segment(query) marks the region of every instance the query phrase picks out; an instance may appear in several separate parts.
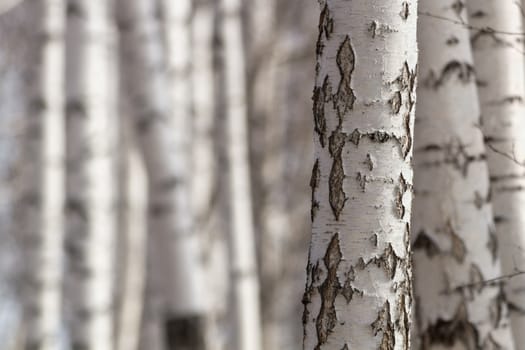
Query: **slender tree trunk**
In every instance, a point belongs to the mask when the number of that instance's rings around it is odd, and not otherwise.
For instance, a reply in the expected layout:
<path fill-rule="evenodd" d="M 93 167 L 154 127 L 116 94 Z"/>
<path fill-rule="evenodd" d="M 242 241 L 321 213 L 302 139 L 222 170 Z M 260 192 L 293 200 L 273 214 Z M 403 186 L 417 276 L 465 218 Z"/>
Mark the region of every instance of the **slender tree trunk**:
<path fill-rule="evenodd" d="M 156 19 L 152 2 L 138 1 L 123 1 L 120 6 L 121 20 L 120 25 L 123 44 L 123 78 L 131 101 L 135 127 L 149 177 L 150 205 L 150 234 L 149 243 L 154 253 L 148 273 L 156 273 L 159 277 L 165 337 L 167 349 L 192 349 L 199 350 L 205 348 L 206 314 L 208 307 L 204 282 L 204 270 L 200 253 L 199 237 L 193 230 L 189 177 L 188 138 L 189 131 L 190 103 L 189 96 L 185 96 L 189 88 L 188 72 L 189 52 L 189 33 L 185 19 L 189 10 L 183 1 L 164 3 L 164 13 L 167 17 L 168 62 L 163 62 L 164 54 L 160 40 L 159 24 Z M 164 69 L 167 63 L 169 78 L 165 80 Z M 176 93 L 170 96 L 168 88 Z M 172 111 L 172 104 L 178 107 Z"/>
<path fill-rule="evenodd" d="M 328 0 L 322 3 L 317 48 L 316 84 L 314 89 L 315 161 L 311 177 L 312 197 L 312 237 L 307 269 L 307 282 L 304 297 L 304 349 L 410 349 L 411 293 L 410 228 L 412 185 L 412 137 L 415 97 L 417 51 L 416 34 L 417 1 L 402 1 Z"/>
<path fill-rule="evenodd" d="M 67 108 L 67 169 L 68 173 L 66 210 L 68 223 L 67 244 L 71 282 L 70 296 L 72 305 L 71 336 L 73 349 L 109 350 L 113 348 L 113 317 L 114 245 L 116 225 L 115 170 L 116 125 L 117 120 L 112 77 L 112 51 L 114 43 L 114 32 L 110 23 L 109 2 L 101 0 L 69 0 L 67 5 L 68 27 L 66 38 L 67 48 L 66 72 Z"/>
<path fill-rule="evenodd" d="M 421 18 L 419 28 L 419 38 L 421 47 L 415 146 L 415 194 L 413 228 L 416 233 L 413 242 L 414 255 L 415 293 L 417 300 L 417 327 L 422 349 L 513 349 L 504 299 L 498 284 L 484 285 L 484 280 L 501 276 L 497 245 L 498 238 L 493 231 L 492 210 L 489 193 L 488 172 L 484 151 L 482 134 L 479 128 L 479 102 L 475 84 L 472 54 L 466 25 L 457 25 L 432 16 L 466 19 L 466 8 L 450 3 L 448 7 L 434 0 L 420 0 Z"/>
<path fill-rule="evenodd" d="M 213 1 L 209 0 L 195 0 L 192 23 L 192 97 L 194 114 L 192 124 L 192 195 L 196 224 L 195 229 L 201 239 L 203 250 L 209 290 L 214 292 L 208 295 L 210 306 L 208 317 L 208 342 L 209 350 L 218 350 L 224 348 L 224 334 L 220 334 L 221 318 L 225 313 L 227 308 L 227 277 L 228 271 L 227 246 L 225 242 L 225 231 L 217 223 L 218 189 L 217 179 L 220 175 L 217 171 L 216 157 L 217 153 L 214 143 L 215 119 L 215 87 L 213 42 L 215 29 L 214 24 L 215 17 Z"/>
<path fill-rule="evenodd" d="M 523 36 L 506 34 L 505 33 L 523 33 L 523 15 L 517 2 L 512 0 L 492 1 L 469 1 L 467 6 L 472 27 L 480 28 L 469 32 L 474 55 L 475 68 L 481 105 L 481 124 L 484 136 L 490 175 L 491 197 L 494 204 L 494 215 L 497 235 L 502 258 L 503 276 L 525 270 L 525 217 L 523 213 L 525 209 L 525 118 L 525 66 Z M 509 306 L 512 328 L 517 349 L 525 350 L 525 275 L 512 277 L 505 285 L 503 294 Z"/>
<path fill-rule="evenodd" d="M 245 63 L 240 12 L 242 3 L 238 0 L 220 0 L 220 23 L 221 37 L 223 41 L 223 57 L 225 85 L 225 104 L 227 151 L 229 183 L 230 222 L 231 266 L 232 281 L 233 285 L 236 333 L 235 347 L 239 350 L 259 350 L 261 346 L 261 329 L 259 303 L 259 289 L 256 263 L 249 165 L 248 153 Z"/>
<path fill-rule="evenodd" d="M 53 350 L 59 348 L 61 325 L 61 307 L 62 259 L 64 179 L 63 155 L 64 149 L 63 78 L 63 57 L 64 51 L 63 32 L 65 21 L 65 3 L 61 0 L 33 1 L 30 8 L 34 34 L 29 49 L 30 70 L 27 81 L 28 91 L 27 124 L 23 146 L 20 196 L 17 205 L 18 228 L 23 237 L 25 245 L 24 302 L 24 318 L 26 329 L 26 349 Z"/>

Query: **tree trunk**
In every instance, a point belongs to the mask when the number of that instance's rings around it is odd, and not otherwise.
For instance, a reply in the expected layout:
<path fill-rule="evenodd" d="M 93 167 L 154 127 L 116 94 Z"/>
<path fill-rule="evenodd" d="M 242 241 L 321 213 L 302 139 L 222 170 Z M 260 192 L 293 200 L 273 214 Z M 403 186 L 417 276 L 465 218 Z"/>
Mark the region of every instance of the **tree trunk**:
<path fill-rule="evenodd" d="M 312 188 L 312 235 L 307 270 L 307 282 L 304 297 L 304 349 L 410 349 L 411 296 L 410 227 L 412 188 L 412 137 L 415 97 L 417 51 L 416 34 L 417 1 L 403 1 L 327 0 L 322 3 L 317 50 L 316 82 L 314 90 L 315 160 L 310 184 Z"/>
<path fill-rule="evenodd" d="M 236 331 L 235 347 L 239 350 L 259 350 L 261 346 L 261 329 L 259 303 L 259 289 L 256 262 L 249 165 L 248 153 L 246 91 L 245 63 L 240 12 L 242 3 L 238 0 L 220 0 L 220 31 L 223 42 L 223 57 L 225 85 L 225 105 L 227 152 L 229 184 L 230 223 L 231 269 L 234 298 L 234 307 Z"/>
<path fill-rule="evenodd" d="M 64 158 L 63 69 L 63 57 L 64 51 L 63 32 L 65 21 L 65 3 L 61 0 L 34 1 L 29 9 L 33 27 L 33 39 L 29 44 L 30 71 L 27 82 L 28 101 L 26 126 L 22 157 L 19 199 L 16 205 L 15 214 L 18 219 L 17 224 L 25 244 L 24 275 L 24 318 L 26 330 L 26 349 L 54 350 L 59 347 L 62 322 L 61 297 L 62 270 L 63 208 L 64 192 L 63 188 L 64 172 L 63 162 Z"/>
<path fill-rule="evenodd" d="M 492 1 L 468 1 L 467 6 L 472 27 L 479 28 L 470 32 L 470 38 L 474 54 L 475 69 L 481 106 L 481 124 L 485 142 L 490 176 L 491 196 L 494 207 L 494 215 L 502 262 L 503 276 L 525 270 L 525 217 L 523 213 L 525 209 L 525 118 L 525 70 L 523 35 L 509 35 L 505 33 L 523 33 L 523 14 L 519 10 L 519 4 L 512 0 Z M 504 295 L 509 306 L 511 321 L 516 347 L 521 350 L 525 349 L 525 275 L 513 276 L 504 286 Z"/>
<path fill-rule="evenodd" d="M 422 349 L 474 349 L 513 348 L 503 296 L 498 284 L 483 284 L 485 280 L 500 277 L 501 271 L 497 250 L 497 237 L 493 231 L 492 210 L 489 193 L 488 172 L 484 151 L 482 134 L 479 128 L 479 102 L 475 84 L 472 54 L 466 24 L 456 24 L 435 17 L 458 18 L 466 23 L 466 9 L 454 3 L 445 8 L 441 3 L 431 0 L 421 0 L 420 5 L 421 17 L 419 31 L 421 49 L 415 146 L 415 194 L 413 228 L 417 233 L 413 241 L 414 256 L 415 292 L 417 300 L 417 327 Z"/>
<path fill-rule="evenodd" d="M 190 111 L 189 88 L 188 66 L 189 60 L 189 24 L 186 20 L 189 9 L 183 1 L 164 3 L 164 13 L 167 17 L 168 62 L 163 61 L 165 53 L 160 40 L 160 28 L 155 16 L 155 9 L 152 3 L 137 0 L 121 2 L 119 14 L 121 15 L 120 25 L 122 40 L 123 73 L 124 83 L 130 98 L 135 127 L 149 178 L 150 214 L 150 258 L 148 273 L 157 275 L 148 277 L 148 282 L 159 281 L 160 303 L 167 349 L 191 349 L 199 350 L 205 348 L 205 320 L 208 306 L 204 281 L 204 269 L 201 258 L 199 237 L 193 230 L 193 224 L 190 191 L 188 148 Z M 163 70 L 168 65 L 169 80 L 165 78 Z M 151 290 L 157 286 L 151 286 L 146 289 Z M 175 91 L 173 96 L 167 91 Z"/>
<path fill-rule="evenodd" d="M 109 350 L 113 348 L 113 294 L 116 217 L 115 182 L 115 157 L 117 113 L 114 103 L 114 85 L 112 74 L 114 70 L 111 61 L 113 57 L 114 33 L 110 23 L 109 2 L 101 0 L 68 0 L 67 11 L 68 18 L 66 67 L 67 115 L 67 168 L 68 174 L 66 208 L 68 228 L 66 240 L 71 282 L 69 293 L 72 305 L 71 336 L 73 349 Z"/>

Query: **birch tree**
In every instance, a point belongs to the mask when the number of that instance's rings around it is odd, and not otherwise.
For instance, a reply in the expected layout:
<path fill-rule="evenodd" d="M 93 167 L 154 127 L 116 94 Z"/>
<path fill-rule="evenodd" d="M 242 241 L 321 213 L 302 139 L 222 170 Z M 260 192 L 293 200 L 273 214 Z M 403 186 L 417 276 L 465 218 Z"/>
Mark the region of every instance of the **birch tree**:
<path fill-rule="evenodd" d="M 519 9 L 520 4 L 511 0 L 496 1 L 483 1 L 469 1 L 467 5 L 471 26 L 470 39 L 473 50 L 477 83 L 481 105 L 481 117 L 480 122 L 484 135 L 490 176 L 491 196 L 494 206 L 494 216 L 497 235 L 501 252 L 503 275 L 510 275 L 525 269 L 525 218 L 523 214 L 525 207 L 525 136 L 523 132 L 525 128 L 525 104 L 525 66 L 523 38 L 523 16 Z M 525 349 L 525 295 L 522 290 L 525 286 L 525 276 L 513 276 L 504 287 L 504 296 L 510 311 L 512 328 L 517 349 Z"/>
<path fill-rule="evenodd" d="M 26 348 L 46 350 L 58 349 L 60 343 L 61 321 L 62 246 L 63 232 L 63 204 L 64 194 L 62 182 L 64 178 L 63 155 L 64 150 L 63 79 L 63 32 L 65 20 L 65 3 L 60 0 L 32 1 L 31 6 L 26 7 L 28 22 L 34 26 L 31 41 L 28 45 L 29 69 L 26 80 L 28 97 L 27 115 L 24 140 L 22 144 L 21 167 L 18 190 L 18 199 L 15 205 L 16 224 L 24 244 L 24 319 L 26 330 Z"/>
<path fill-rule="evenodd" d="M 120 2 L 120 25 L 122 40 L 123 73 L 124 83 L 131 102 L 136 134 L 143 156 L 149 180 L 150 228 L 149 248 L 152 269 L 147 272 L 163 277 L 159 288 L 162 313 L 161 317 L 166 340 L 165 348 L 190 349 L 200 350 L 205 348 L 206 315 L 208 308 L 204 278 L 204 269 L 200 253 L 199 239 L 193 230 L 189 175 L 188 142 L 190 109 L 189 90 L 189 25 L 188 21 L 190 3 L 183 1 L 163 3 L 167 38 L 167 53 L 162 49 L 160 23 L 156 20 L 154 3 L 138 0 Z M 164 72 L 168 66 L 168 77 Z M 175 93 L 170 95 L 168 88 Z M 165 52 L 168 59 L 164 61 Z"/>
<path fill-rule="evenodd" d="M 312 194 L 312 235 L 307 270 L 307 280 L 304 298 L 304 349 L 410 349 L 411 293 L 410 228 L 412 185 L 412 171 L 411 166 L 417 58 L 416 33 L 417 1 L 363 1 L 326 0 L 322 2 L 317 47 L 316 78 L 313 97 L 315 157 L 311 180 Z"/>
<path fill-rule="evenodd" d="M 241 14 L 241 2 L 237 0 L 221 0 L 219 4 L 220 18 L 220 31 L 223 42 L 223 56 L 225 87 L 225 101 L 226 129 L 230 215 L 231 271 L 234 299 L 234 308 L 236 331 L 236 348 L 240 350 L 259 350 L 261 346 L 261 331 L 259 301 L 259 289 L 256 263 L 252 207 L 248 150 L 245 62 L 242 33 Z"/>
<path fill-rule="evenodd" d="M 421 19 L 419 27 L 420 59 L 415 150 L 415 194 L 413 228 L 416 235 L 413 242 L 414 256 L 415 292 L 417 300 L 417 327 L 422 349 L 512 349 L 513 345 L 508 325 L 504 295 L 497 284 L 484 285 L 483 281 L 499 277 L 501 273 L 498 254 L 498 239 L 493 229 L 488 177 L 482 134 L 479 128 L 479 102 L 476 88 L 472 54 L 466 22 L 466 9 L 456 3 L 443 3 L 430 0 L 420 0 Z M 441 18 L 460 18 L 460 24 L 453 24 Z"/>
<path fill-rule="evenodd" d="M 68 229 L 66 241 L 70 272 L 69 295 L 72 309 L 71 338 L 73 348 L 105 350 L 113 348 L 113 321 L 112 314 L 114 245 L 116 224 L 115 180 L 113 176 L 115 171 L 116 115 L 111 81 L 114 35 L 109 14 L 109 3 L 102 0 L 67 0 L 67 32 L 66 79 L 67 101 L 66 107 L 67 121 L 67 169 L 68 173 L 66 207 Z"/>

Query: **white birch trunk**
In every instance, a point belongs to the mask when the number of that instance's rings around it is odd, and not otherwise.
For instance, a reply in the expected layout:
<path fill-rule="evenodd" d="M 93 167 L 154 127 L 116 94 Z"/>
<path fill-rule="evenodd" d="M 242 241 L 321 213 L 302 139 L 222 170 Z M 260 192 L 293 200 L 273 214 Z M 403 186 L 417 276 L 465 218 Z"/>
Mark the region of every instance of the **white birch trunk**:
<path fill-rule="evenodd" d="M 149 317 L 155 318 L 156 309 L 160 311 L 168 348 L 173 348 L 177 343 L 177 349 L 204 349 L 205 319 L 208 306 L 199 238 L 193 230 L 192 208 L 188 175 L 190 170 L 188 154 L 190 100 L 187 92 L 190 87 L 188 74 L 189 52 L 189 24 L 180 19 L 187 16 L 183 1 L 165 3 L 164 12 L 168 19 L 168 53 L 169 79 L 165 79 L 164 53 L 160 39 L 159 24 L 156 19 L 152 2 L 138 1 L 122 1 L 120 8 L 123 57 L 123 75 L 125 87 L 132 103 L 131 111 L 149 179 L 150 206 L 149 271 L 157 276 L 148 276 L 147 284 L 159 281 L 160 285 L 147 287 L 148 292 L 157 289 L 162 295 L 154 303 L 162 303 L 151 307 Z M 168 94 L 169 89 L 175 92 L 175 96 Z M 152 320 L 150 327 L 155 328 L 155 320 Z"/>
<path fill-rule="evenodd" d="M 21 233 L 25 244 L 24 279 L 24 318 L 26 330 L 26 348 L 45 350 L 53 350 L 59 348 L 61 325 L 62 272 L 63 206 L 64 154 L 63 71 L 65 4 L 62 0 L 46 0 L 44 1 L 33 1 L 29 16 L 33 21 L 34 31 L 33 41 L 29 43 L 30 68 L 28 84 L 27 126 L 23 147 L 20 196 L 18 205 L 20 212 L 15 215 L 20 220 L 16 223 Z"/>
<path fill-rule="evenodd" d="M 472 27 L 481 28 L 470 32 L 470 38 L 474 54 L 475 69 L 481 106 L 481 124 L 485 141 L 490 176 L 491 196 L 494 207 L 494 214 L 496 229 L 502 261 L 503 275 L 508 275 L 525 270 L 525 148 L 525 67 L 523 35 L 511 35 L 502 33 L 523 33 L 523 15 L 517 2 L 512 0 L 493 1 L 476 0 L 467 2 Z M 513 277 L 505 283 L 504 290 L 510 313 L 516 348 L 521 350 L 525 349 L 525 275 Z"/>
<path fill-rule="evenodd" d="M 71 329 L 72 348 L 77 349 L 109 350 L 113 348 L 113 294 L 116 217 L 115 182 L 115 157 L 117 113 L 114 103 L 112 53 L 114 42 L 114 32 L 110 23 L 109 2 L 101 0 L 69 0 L 67 8 L 68 17 L 66 74 L 67 106 L 67 168 L 68 172 L 66 209 L 68 224 L 68 229 L 66 241 L 71 279 L 70 294 L 72 312 Z"/>
<path fill-rule="evenodd" d="M 497 284 L 484 285 L 483 281 L 499 277 L 501 273 L 497 247 L 498 238 L 493 231 L 492 211 L 489 192 L 488 172 L 482 135 L 479 126 L 479 103 L 467 25 L 458 25 L 434 16 L 454 19 L 458 17 L 466 23 L 466 8 L 451 3 L 447 6 L 432 0 L 420 0 L 421 17 L 419 29 L 420 59 L 415 150 L 415 194 L 413 228 L 416 235 L 413 240 L 415 293 L 417 300 L 417 326 L 421 349 L 512 349 L 513 345 L 503 296 Z"/>
<path fill-rule="evenodd" d="M 260 225 L 260 237 L 259 241 L 261 284 L 263 349 L 277 349 L 281 347 L 280 342 L 286 326 L 280 322 L 286 301 L 282 297 L 289 282 L 283 279 L 284 263 L 283 256 L 286 243 L 285 237 L 290 230 L 285 204 L 284 173 L 286 118 L 281 118 L 278 112 L 276 93 L 277 89 L 277 64 L 280 52 L 276 28 L 276 4 L 274 0 L 254 0 L 250 7 L 250 56 L 253 67 L 251 104 L 253 125 L 252 132 L 252 150 L 257 166 L 253 171 L 260 174 L 254 180 L 259 179 L 259 196 L 258 221 Z"/>
<path fill-rule="evenodd" d="M 210 306 L 208 317 L 208 350 L 215 350 L 224 349 L 224 336 L 221 332 L 220 318 L 227 312 L 228 270 L 227 246 L 224 241 L 225 233 L 217 224 L 218 187 L 217 182 L 218 175 L 216 163 L 217 152 L 214 147 L 215 113 L 215 91 L 213 42 L 214 34 L 214 9 L 213 2 L 209 0 L 195 1 L 192 22 L 192 98 L 194 115 L 192 125 L 192 191 L 193 207 L 196 222 L 195 229 L 202 242 L 209 290 L 214 292 L 208 295 Z"/>
<path fill-rule="evenodd" d="M 238 350 L 259 350 L 261 346 L 261 327 L 259 303 L 259 287 L 256 263 L 249 166 L 248 154 L 245 67 L 241 19 L 241 0 L 221 0 L 220 5 L 220 30 L 223 43 L 223 57 L 225 85 L 225 102 L 227 153 L 229 177 L 230 231 L 231 259 L 231 269 L 233 289 L 236 336 L 235 345 Z"/>
<path fill-rule="evenodd" d="M 116 350 L 123 350 L 138 349 L 140 322 L 142 313 L 145 270 L 146 236 L 146 205 L 147 199 L 145 174 L 142 162 L 135 148 L 131 147 L 126 153 L 127 182 L 126 193 L 126 208 L 124 219 L 126 224 L 125 229 L 126 240 L 125 257 L 126 267 L 122 272 L 124 273 L 121 297 L 121 303 L 116 340 Z M 145 348 L 149 350 L 157 350 L 154 348 Z"/>
<path fill-rule="evenodd" d="M 312 173 L 312 237 L 307 269 L 307 281 L 304 299 L 304 349 L 410 349 L 411 292 L 410 227 L 412 188 L 412 171 L 411 166 L 417 56 L 416 33 L 417 1 L 402 1 L 328 0 L 323 2 L 319 25 L 317 76 L 314 91 L 315 152 L 316 158 Z"/>

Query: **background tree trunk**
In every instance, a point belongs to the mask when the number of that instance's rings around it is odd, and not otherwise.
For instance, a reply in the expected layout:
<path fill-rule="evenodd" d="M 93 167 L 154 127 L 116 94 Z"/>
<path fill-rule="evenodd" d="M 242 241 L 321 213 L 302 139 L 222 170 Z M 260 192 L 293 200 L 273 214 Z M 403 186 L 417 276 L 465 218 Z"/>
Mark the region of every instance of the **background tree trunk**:
<path fill-rule="evenodd" d="M 63 155 L 64 151 L 63 78 L 63 57 L 64 51 L 63 32 L 65 21 L 65 3 L 60 0 L 32 1 L 27 23 L 34 26 L 32 41 L 28 48 L 30 70 L 27 76 L 27 91 L 29 95 L 22 157 L 26 160 L 21 166 L 18 191 L 19 198 L 15 211 L 19 232 L 22 236 L 25 250 L 24 269 L 24 318 L 26 330 L 26 348 L 46 350 L 59 348 L 61 327 L 62 270 L 63 208 L 64 191 L 62 186 L 64 178 Z"/>
<path fill-rule="evenodd" d="M 229 185 L 231 260 L 231 270 L 234 299 L 236 334 L 236 350 L 261 350 L 261 330 L 259 300 L 259 288 L 256 263 L 249 164 L 247 122 L 245 62 L 240 13 L 242 3 L 238 0 L 220 0 L 221 36 L 223 42 L 223 59 L 225 79 L 225 97 L 226 133 Z"/>
<path fill-rule="evenodd" d="M 412 185 L 412 170 L 411 166 L 417 58 L 416 33 L 417 1 L 363 1 L 328 0 L 322 1 L 317 48 L 316 84 L 314 89 L 315 161 L 310 184 L 312 188 L 312 237 L 307 269 L 307 282 L 303 302 L 305 306 L 303 317 L 304 329 L 303 349 L 408 349 L 412 299 L 411 291 L 410 228 Z"/>
<path fill-rule="evenodd" d="M 416 235 L 413 240 L 416 307 L 418 337 L 421 349 L 472 349 L 513 348 L 504 298 L 497 284 L 484 285 L 483 281 L 499 277 L 501 273 L 498 255 L 498 238 L 494 233 L 489 191 L 488 173 L 479 121 L 479 102 L 476 90 L 472 54 L 466 24 L 453 24 L 441 18 L 459 18 L 461 23 L 466 23 L 466 8 L 451 3 L 445 8 L 442 3 L 430 0 L 420 0 L 421 17 L 419 25 L 420 59 L 415 150 L 415 194 L 413 228 Z"/>
<path fill-rule="evenodd" d="M 477 29 L 470 31 L 470 38 L 474 54 L 475 69 L 481 106 L 481 117 L 480 122 L 484 135 L 490 176 L 491 196 L 494 207 L 494 215 L 502 262 L 503 274 L 506 275 L 525 270 L 525 193 L 525 125 L 525 66 L 523 38 L 521 35 L 510 35 L 502 33 L 523 33 L 523 14 L 520 10 L 520 4 L 513 0 L 491 1 L 481 0 L 467 2 L 471 25 Z M 503 296 L 509 307 L 514 338 L 517 349 L 525 350 L 525 276 L 514 276 L 505 284 Z"/>
<path fill-rule="evenodd" d="M 116 169 L 115 161 L 117 110 L 114 104 L 114 80 L 112 63 L 115 35 L 110 20 L 109 2 L 101 0 L 68 0 L 67 5 L 67 54 L 66 58 L 67 124 L 67 168 L 68 174 L 66 208 L 68 228 L 66 242 L 71 280 L 69 294 L 72 309 L 71 336 L 73 349 L 109 350 L 113 348 L 113 291 L 116 218 L 115 181 L 114 176 Z"/>

